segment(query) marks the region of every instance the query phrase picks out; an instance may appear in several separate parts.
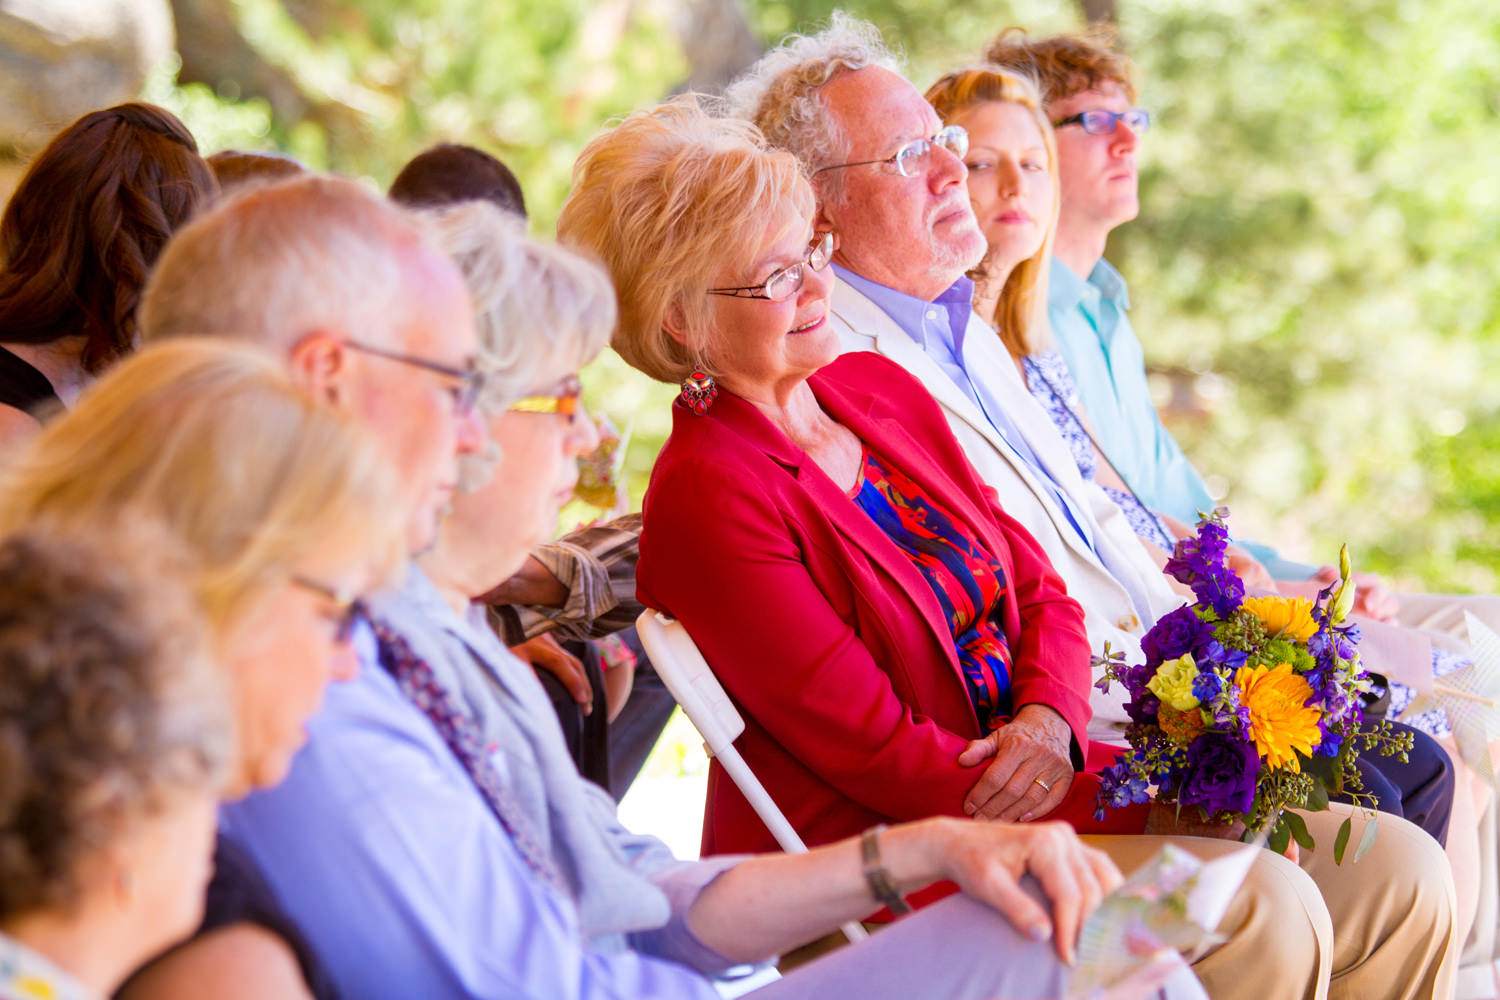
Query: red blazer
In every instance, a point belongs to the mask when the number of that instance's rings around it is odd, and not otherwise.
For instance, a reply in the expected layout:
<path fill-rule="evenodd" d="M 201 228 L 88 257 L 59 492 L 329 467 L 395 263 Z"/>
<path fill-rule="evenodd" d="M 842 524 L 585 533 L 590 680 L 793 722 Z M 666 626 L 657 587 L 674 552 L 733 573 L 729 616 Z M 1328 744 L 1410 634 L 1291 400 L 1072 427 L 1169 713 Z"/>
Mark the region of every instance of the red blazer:
<path fill-rule="evenodd" d="M 955 761 L 969 741 L 983 735 L 964 687 L 951 632 L 924 577 L 846 493 L 750 403 L 723 391 L 704 417 L 676 404 L 671 435 L 656 463 L 645 499 L 637 578 L 640 601 L 681 621 L 747 721 L 739 751 L 806 842 L 817 845 L 854 834 L 874 824 L 962 813 L 962 800 L 987 766 L 960 767 Z M 1012 657 L 1012 704 L 1044 703 L 1060 712 L 1074 732 L 1076 767 L 1087 744 L 1089 651 L 1081 610 L 1030 535 L 1002 511 L 961 450 L 939 406 L 920 383 L 895 363 L 871 352 L 843 356 L 808 380 L 824 410 L 908 475 L 977 536 L 1002 564 L 1010 584 L 1003 611 Z M 711 768 L 703 853 L 777 850 L 774 839 L 717 763 Z M 1078 775 L 1071 813 L 1086 817 L 1095 785 Z"/>

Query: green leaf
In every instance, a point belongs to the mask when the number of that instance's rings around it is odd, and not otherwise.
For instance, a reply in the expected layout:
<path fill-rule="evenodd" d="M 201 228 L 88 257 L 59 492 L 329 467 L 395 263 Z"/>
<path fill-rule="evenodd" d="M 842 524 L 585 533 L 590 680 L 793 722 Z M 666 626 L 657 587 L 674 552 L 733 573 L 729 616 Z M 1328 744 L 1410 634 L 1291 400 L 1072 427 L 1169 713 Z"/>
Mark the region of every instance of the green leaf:
<path fill-rule="evenodd" d="M 1286 819 L 1287 814 L 1283 813 L 1277 822 L 1267 842 L 1269 849 L 1278 854 L 1284 854 L 1291 838 L 1291 831 Z"/>
<path fill-rule="evenodd" d="M 1374 845 L 1378 831 L 1377 816 L 1373 811 L 1369 816 L 1363 831 L 1362 836 L 1354 857 L 1354 861 L 1358 862 Z"/>
<path fill-rule="evenodd" d="M 1285 811 L 1282 817 L 1285 823 L 1289 827 L 1291 836 L 1301 848 L 1312 850 L 1315 846 L 1314 840 L 1307 828 L 1303 819 L 1299 814 L 1293 811 Z"/>
<path fill-rule="evenodd" d="M 1346 817 L 1340 826 L 1336 836 L 1333 852 L 1336 864 L 1341 864 L 1352 832 L 1352 817 Z"/>
<path fill-rule="evenodd" d="M 1330 801 L 1329 792 L 1322 782 L 1314 781 L 1304 808 L 1308 812 L 1316 812 L 1325 810 L 1329 807 Z"/>

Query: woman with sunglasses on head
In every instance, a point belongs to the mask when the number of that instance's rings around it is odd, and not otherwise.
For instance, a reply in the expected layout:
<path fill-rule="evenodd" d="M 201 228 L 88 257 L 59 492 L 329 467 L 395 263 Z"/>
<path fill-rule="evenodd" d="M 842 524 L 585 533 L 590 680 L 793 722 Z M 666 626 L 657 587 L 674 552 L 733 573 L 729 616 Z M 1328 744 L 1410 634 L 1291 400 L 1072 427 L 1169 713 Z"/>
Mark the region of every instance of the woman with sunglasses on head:
<path fill-rule="evenodd" d="M 354 660 L 348 637 L 360 594 L 383 581 L 402 558 L 405 511 L 396 504 L 393 483 L 377 448 L 353 422 L 302 394 L 270 356 L 252 345 L 187 338 L 149 347 L 116 366 L 19 453 L 0 479 L 0 530 L 13 530 L 39 520 L 66 525 L 137 513 L 169 525 L 192 561 L 194 591 L 213 632 L 216 654 L 228 681 L 237 747 L 226 794 L 230 799 L 281 781 L 306 738 L 305 723 L 318 708 L 329 680 L 349 677 Z M 314 961 L 246 859 L 221 842 L 214 888 L 208 898 L 208 930 L 132 986 L 130 996 L 170 996 L 168 971 L 212 995 L 300 996 L 320 980 Z M 226 981 L 198 979 L 218 968 Z"/>

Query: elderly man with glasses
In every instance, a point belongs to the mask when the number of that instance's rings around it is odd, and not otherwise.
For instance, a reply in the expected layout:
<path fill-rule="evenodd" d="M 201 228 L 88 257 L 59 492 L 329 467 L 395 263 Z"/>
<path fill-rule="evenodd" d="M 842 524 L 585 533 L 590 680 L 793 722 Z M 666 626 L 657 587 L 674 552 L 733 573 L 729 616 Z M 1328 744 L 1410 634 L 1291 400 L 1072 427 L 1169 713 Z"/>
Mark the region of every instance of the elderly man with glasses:
<path fill-rule="evenodd" d="M 1138 644 L 1143 621 L 1170 609 L 1121 514 L 1102 527 L 1094 501 L 1045 437 L 1057 435 L 1026 396 L 995 333 L 972 312 L 973 284 L 963 275 L 985 256 L 986 242 L 968 202 L 964 162 L 967 136 L 943 123 L 884 50 L 873 28 L 836 14 L 832 26 L 820 35 L 791 39 L 762 59 L 727 95 L 732 110 L 760 126 L 771 142 L 797 154 L 812 177 L 819 202 L 816 226 L 837 236 L 832 313 L 847 350 L 878 350 L 919 376 L 945 408 L 955 434 L 1008 513 L 1035 534 L 1095 626 L 1102 606 L 1110 609 L 1109 628 Z M 1221 928 L 1226 942 L 1194 966 L 1212 996 L 1419 997 L 1445 995 L 1452 983 L 1452 881 L 1438 844 L 1404 820 L 1381 818 L 1380 861 L 1367 856 L 1358 869 L 1336 867 L 1328 856 L 1339 814 L 1312 814 L 1321 849 L 1303 854 L 1300 868 L 1265 851 Z M 1115 838 L 1100 844 L 1129 869 L 1129 844 L 1153 838 Z M 1042 746 L 1052 722 L 1041 709 L 1024 724 L 1035 728 Z M 1211 855 L 1221 845 L 1195 838 L 1180 838 L 1189 849 Z M 1093 114 L 1074 131 L 1103 128 L 1103 118 Z M 1131 127 L 1131 111 L 1111 106 L 1103 110 L 1124 112 L 1122 133 Z M 1312 929 L 1332 927 L 1328 938 Z"/>
<path fill-rule="evenodd" d="M 367 428 L 388 456 L 405 490 L 408 548 L 414 555 L 430 547 L 459 481 L 459 457 L 479 453 L 486 436 L 474 405 L 485 380 L 475 367 L 479 347 L 473 308 L 461 274 L 445 252 L 408 213 L 346 179 L 307 175 L 230 196 L 177 233 L 160 258 L 139 310 L 142 334 L 147 341 L 191 334 L 250 339 L 281 357 L 309 395 L 339 409 Z M 335 995 L 322 963 L 246 851 L 221 835 L 205 925 L 199 937 L 159 959 L 139 986 L 148 995 L 289 996 L 304 989 L 319 998 Z M 310 740 L 336 741 L 349 716 L 323 712 L 309 724 Z M 334 686 L 329 703 L 348 697 L 351 689 L 380 685 L 384 671 L 367 661 L 354 682 Z M 358 606 L 336 624 L 342 638 L 359 640 L 368 630 Z M 397 700 L 402 696 L 391 687 L 380 689 Z M 224 488 L 255 488 L 250 482 Z"/>

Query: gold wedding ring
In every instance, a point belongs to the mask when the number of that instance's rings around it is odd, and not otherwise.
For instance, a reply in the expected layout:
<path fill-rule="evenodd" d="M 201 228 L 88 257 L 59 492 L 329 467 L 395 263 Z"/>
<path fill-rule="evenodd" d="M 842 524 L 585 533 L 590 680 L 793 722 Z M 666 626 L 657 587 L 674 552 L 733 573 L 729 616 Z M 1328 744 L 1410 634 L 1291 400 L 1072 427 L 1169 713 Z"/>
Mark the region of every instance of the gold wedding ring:
<path fill-rule="evenodd" d="M 1044 791 L 1050 793 L 1050 786 L 1039 778 L 1034 778 L 1033 781 L 1044 789 Z"/>

